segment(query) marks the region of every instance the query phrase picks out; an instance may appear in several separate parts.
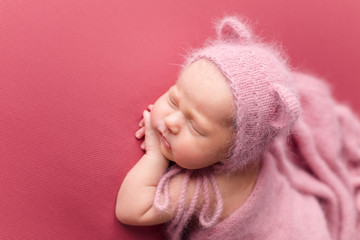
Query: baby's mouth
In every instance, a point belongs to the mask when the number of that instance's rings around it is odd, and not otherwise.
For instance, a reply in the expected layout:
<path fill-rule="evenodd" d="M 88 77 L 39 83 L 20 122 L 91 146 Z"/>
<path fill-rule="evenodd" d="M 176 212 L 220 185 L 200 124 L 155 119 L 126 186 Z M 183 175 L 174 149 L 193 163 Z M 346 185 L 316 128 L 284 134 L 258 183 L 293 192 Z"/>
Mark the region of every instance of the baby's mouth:
<path fill-rule="evenodd" d="M 161 141 L 166 149 L 171 150 L 171 146 L 167 140 L 161 132 L 159 132 Z"/>

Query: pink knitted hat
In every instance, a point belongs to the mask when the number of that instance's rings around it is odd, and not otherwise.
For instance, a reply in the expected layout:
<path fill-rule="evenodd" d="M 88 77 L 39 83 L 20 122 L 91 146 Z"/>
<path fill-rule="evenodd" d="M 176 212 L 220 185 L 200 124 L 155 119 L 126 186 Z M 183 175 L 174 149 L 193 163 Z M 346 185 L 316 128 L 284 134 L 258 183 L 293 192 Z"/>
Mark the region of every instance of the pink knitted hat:
<path fill-rule="evenodd" d="M 269 145 L 272 139 L 280 133 L 286 133 L 298 118 L 300 107 L 299 99 L 296 90 L 293 86 L 292 79 L 292 75 L 284 59 L 280 56 L 279 52 L 268 46 L 255 40 L 250 30 L 236 17 L 226 17 L 217 25 L 217 39 L 211 42 L 205 47 L 192 53 L 185 63 L 185 67 L 199 59 L 206 59 L 214 63 L 222 72 L 229 82 L 234 98 L 236 109 L 234 116 L 235 127 L 234 142 L 230 150 L 229 156 L 219 163 L 215 165 L 216 169 L 223 171 L 237 171 L 242 169 L 255 161 L 259 161 L 263 152 Z"/>

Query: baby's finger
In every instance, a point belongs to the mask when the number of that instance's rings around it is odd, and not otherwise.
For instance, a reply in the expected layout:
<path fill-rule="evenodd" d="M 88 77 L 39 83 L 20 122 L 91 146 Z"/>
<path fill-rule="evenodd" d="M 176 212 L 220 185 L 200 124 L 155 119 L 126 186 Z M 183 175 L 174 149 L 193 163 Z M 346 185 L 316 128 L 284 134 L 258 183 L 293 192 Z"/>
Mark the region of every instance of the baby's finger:
<path fill-rule="evenodd" d="M 145 140 L 140 146 L 141 149 L 144 150 L 145 150 Z"/>
<path fill-rule="evenodd" d="M 143 115 L 145 122 L 145 133 L 146 149 L 147 151 L 157 149 L 158 142 L 157 135 L 155 131 L 152 127 L 151 124 L 150 115 L 151 115 L 149 111 L 145 110 Z"/>
<path fill-rule="evenodd" d="M 143 118 L 145 126 L 145 132 L 149 129 L 151 128 L 151 124 L 150 113 L 148 110 L 144 110 L 143 114 Z"/>
<path fill-rule="evenodd" d="M 154 105 L 153 104 L 149 104 L 151 105 L 148 105 L 148 110 L 151 111 Z"/>
<path fill-rule="evenodd" d="M 143 117 L 139 123 L 139 126 L 142 127 L 144 127 L 144 123 L 145 125 Z"/>
<path fill-rule="evenodd" d="M 140 138 L 144 137 L 145 133 L 145 127 L 141 127 L 140 129 L 136 131 L 135 135 L 137 139 L 142 139 Z"/>

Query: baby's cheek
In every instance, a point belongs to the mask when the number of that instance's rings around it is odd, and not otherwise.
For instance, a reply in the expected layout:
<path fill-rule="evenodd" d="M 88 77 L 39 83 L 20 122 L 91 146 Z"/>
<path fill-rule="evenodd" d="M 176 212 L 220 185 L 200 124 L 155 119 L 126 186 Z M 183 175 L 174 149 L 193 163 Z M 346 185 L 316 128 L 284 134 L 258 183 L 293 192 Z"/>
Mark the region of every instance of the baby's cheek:
<path fill-rule="evenodd" d="M 155 103 L 151 112 L 151 123 L 153 128 L 157 128 L 170 113 L 170 109 L 167 103 L 164 99 L 164 97 L 160 97 Z"/>
<path fill-rule="evenodd" d="M 151 118 L 150 119 L 151 123 L 151 127 L 155 129 L 156 129 L 157 121 L 158 123 L 158 118 L 154 110 L 151 114 Z"/>
<path fill-rule="evenodd" d="M 159 123 L 163 117 L 162 115 L 163 115 L 161 110 L 161 106 L 155 104 L 151 112 L 151 126 L 154 128 L 158 128 L 156 127 L 160 124 Z"/>
<path fill-rule="evenodd" d="M 177 149 L 176 156 L 176 161 L 180 166 L 191 169 L 196 169 L 205 167 L 209 164 L 207 164 L 206 151 L 205 151 L 195 144 L 190 142 L 186 143 L 188 144 L 182 144 L 177 146 L 176 151 Z"/>

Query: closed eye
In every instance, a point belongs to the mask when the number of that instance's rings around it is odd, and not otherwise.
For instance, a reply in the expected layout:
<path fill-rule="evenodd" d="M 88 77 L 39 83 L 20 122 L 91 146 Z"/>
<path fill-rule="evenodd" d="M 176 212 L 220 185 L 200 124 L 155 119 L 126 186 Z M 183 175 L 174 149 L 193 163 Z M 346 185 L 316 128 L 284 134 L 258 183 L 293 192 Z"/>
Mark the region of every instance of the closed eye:
<path fill-rule="evenodd" d="M 203 136 L 203 133 L 198 129 L 197 128 L 194 123 L 195 122 L 190 121 L 189 123 L 191 128 L 198 134 L 199 134 Z"/>
<path fill-rule="evenodd" d="M 170 94 L 171 93 L 168 93 L 168 97 L 169 105 L 174 108 L 177 108 L 177 106 L 174 100 Z"/>

